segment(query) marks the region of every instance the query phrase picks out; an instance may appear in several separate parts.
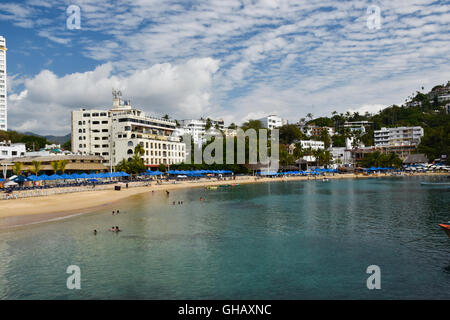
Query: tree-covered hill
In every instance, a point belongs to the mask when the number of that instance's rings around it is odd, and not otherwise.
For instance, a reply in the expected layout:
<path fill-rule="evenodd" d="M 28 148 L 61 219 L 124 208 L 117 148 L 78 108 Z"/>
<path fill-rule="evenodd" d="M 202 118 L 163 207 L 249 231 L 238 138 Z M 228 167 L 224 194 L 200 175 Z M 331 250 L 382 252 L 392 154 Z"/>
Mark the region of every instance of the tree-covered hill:
<path fill-rule="evenodd" d="M 29 135 L 14 131 L 1 131 L 0 129 L 0 141 L 10 141 L 13 143 L 25 143 L 26 145 L 27 150 L 38 150 L 41 148 L 45 147 L 46 146 L 44 145 L 49 143 L 45 137 L 42 137 L 34 135 Z"/>

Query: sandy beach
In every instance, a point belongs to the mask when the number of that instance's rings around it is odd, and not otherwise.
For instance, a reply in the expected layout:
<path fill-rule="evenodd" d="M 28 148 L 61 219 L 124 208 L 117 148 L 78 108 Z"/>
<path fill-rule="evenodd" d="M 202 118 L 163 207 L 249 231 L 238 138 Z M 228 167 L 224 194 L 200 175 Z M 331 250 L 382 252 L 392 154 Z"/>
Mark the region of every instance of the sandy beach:
<path fill-rule="evenodd" d="M 314 180 L 314 177 L 299 176 L 291 177 L 263 178 L 257 178 L 250 176 L 243 176 L 233 180 L 191 181 L 172 183 L 166 183 L 159 185 L 154 182 L 149 186 L 127 188 L 123 188 L 119 191 L 115 191 L 112 184 L 111 189 L 105 190 L 87 191 L 75 193 L 69 193 L 45 196 L 5 200 L 0 201 L 0 229 L 2 229 L 24 225 L 33 224 L 45 221 L 55 220 L 95 211 L 101 208 L 109 207 L 115 203 L 134 195 L 151 192 L 165 192 L 165 190 L 172 190 L 186 188 L 204 187 L 217 185 L 230 184 L 267 183 L 267 182 L 309 180 Z M 358 179 L 384 177 L 390 177 L 390 175 L 381 174 L 368 176 L 360 174 L 340 174 L 336 175 L 327 175 L 327 179 Z M 428 176 L 449 175 L 445 173 L 417 173 L 413 176 Z M 323 176 L 316 179 L 321 180 Z"/>

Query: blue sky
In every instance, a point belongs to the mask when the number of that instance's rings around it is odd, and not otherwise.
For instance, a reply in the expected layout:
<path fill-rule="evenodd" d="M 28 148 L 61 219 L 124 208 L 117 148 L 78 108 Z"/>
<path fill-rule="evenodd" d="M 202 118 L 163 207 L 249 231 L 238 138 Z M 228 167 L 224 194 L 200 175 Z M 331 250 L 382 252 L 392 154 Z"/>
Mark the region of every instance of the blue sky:
<path fill-rule="evenodd" d="M 0 34 L 8 40 L 9 128 L 46 134 L 67 134 L 70 130 L 70 111 L 82 107 L 109 107 L 111 103 L 111 87 L 119 88 L 134 105 L 153 115 L 168 114 L 177 119 L 206 116 L 225 118 L 226 123 L 237 122 L 276 113 L 294 123 L 310 112 L 315 116 L 329 115 L 333 111 L 375 112 L 386 106 L 403 103 L 407 97 L 423 86 L 425 90 L 450 80 L 450 2 L 425 0 L 358 1 L 218 0 L 199 1 L 135 0 L 97 1 L 92 0 L 54 1 L 27 0 L 10 2 L 3 0 L 0 9 Z M 78 5 L 81 10 L 81 30 L 69 30 L 66 26 L 68 5 Z M 380 28 L 368 28 L 369 6 L 377 6 L 380 10 Z"/>

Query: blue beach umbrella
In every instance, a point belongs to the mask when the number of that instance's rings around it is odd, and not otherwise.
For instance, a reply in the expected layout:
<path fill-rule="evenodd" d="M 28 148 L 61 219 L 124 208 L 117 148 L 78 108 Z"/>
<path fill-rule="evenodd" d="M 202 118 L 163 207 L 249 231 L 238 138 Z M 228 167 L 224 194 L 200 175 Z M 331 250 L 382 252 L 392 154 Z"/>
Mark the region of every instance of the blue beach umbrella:
<path fill-rule="evenodd" d="M 14 182 L 21 182 L 30 181 L 29 179 L 24 176 L 20 175 L 13 179 Z"/>

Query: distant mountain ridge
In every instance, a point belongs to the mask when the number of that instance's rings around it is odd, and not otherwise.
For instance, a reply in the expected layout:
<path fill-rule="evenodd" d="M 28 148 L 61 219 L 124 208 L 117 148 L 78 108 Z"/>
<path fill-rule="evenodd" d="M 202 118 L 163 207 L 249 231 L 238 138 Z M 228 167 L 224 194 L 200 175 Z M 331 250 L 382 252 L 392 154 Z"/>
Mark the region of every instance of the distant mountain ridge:
<path fill-rule="evenodd" d="M 57 144 L 61 144 L 61 145 L 71 140 L 71 135 L 70 133 L 64 136 L 45 135 L 42 135 L 36 134 L 32 132 L 24 132 L 24 134 L 29 135 L 40 137 L 44 137 L 45 138 L 50 142 Z"/>

